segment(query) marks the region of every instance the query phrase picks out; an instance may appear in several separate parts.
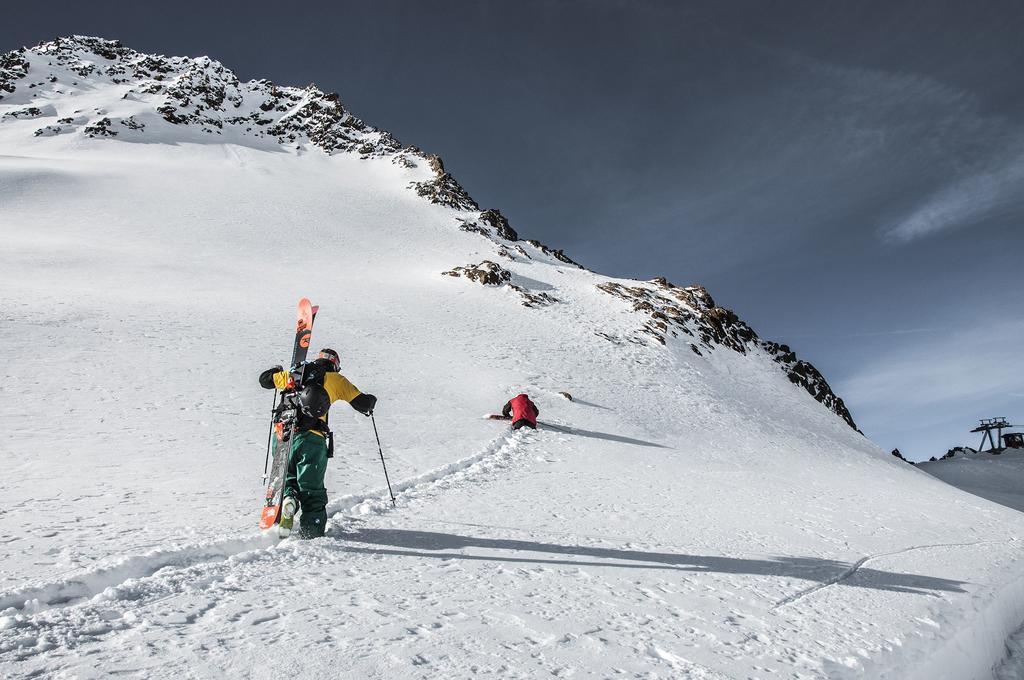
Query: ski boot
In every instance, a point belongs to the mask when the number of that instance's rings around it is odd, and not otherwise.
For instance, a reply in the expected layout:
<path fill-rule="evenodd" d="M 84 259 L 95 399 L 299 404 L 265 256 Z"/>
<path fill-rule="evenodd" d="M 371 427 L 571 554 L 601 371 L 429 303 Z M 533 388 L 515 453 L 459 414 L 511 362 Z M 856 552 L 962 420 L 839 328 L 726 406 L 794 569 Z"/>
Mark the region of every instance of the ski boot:
<path fill-rule="evenodd" d="M 287 538 L 290 534 L 292 530 L 294 519 L 297 509 L 297 500 L 290 496 L 285 498 L 282 505 L 281 516 L 278 528 L 278 534 L 279 538 Z"/>

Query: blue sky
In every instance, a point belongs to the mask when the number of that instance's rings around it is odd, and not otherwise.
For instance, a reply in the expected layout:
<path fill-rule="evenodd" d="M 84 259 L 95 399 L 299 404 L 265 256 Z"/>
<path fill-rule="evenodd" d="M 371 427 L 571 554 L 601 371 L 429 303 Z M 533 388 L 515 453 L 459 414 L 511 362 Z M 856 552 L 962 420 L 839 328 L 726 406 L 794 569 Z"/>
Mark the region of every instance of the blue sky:
<path fill-rule="evenodd" d="M 788 343 L 823 371 L 869 437 L 919 460 L 976 439 L 968 433 L 977 418 L 999 416 L 1024 421 L 1024 90 L 1024 5 L 1014 2 L 639 2 L 307 2 L 298 7 L 263 2 L 181 3 L 152 5 L 95 1 L 11 7 L 0 27 L 0 50 L 75 32 L 118 38 L 136 49 L 170 54 L 211 55 L 241 75 L 338 91 L 353 112 L 406 142 L 443 155 L 447 166 L 483 206 L 501 208 L 522 236 L 540 238 L 604 274 L 705 284 L 718 303 L 734 309 L 763 336 Z"/>

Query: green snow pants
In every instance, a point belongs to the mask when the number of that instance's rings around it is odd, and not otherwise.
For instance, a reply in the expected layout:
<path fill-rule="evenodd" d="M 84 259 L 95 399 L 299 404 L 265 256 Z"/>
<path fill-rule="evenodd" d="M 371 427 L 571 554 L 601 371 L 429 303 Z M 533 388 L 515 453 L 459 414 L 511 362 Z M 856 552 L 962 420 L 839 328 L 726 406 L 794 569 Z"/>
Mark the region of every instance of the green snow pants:
<path fill-rule="evenodd" d="M 326 440 L 323 436 L 308 431 L 298 433 L 294 436 L 285 484 L 284 496 L 298 498 L 301 510 L 299 534 L 301 538 L 314 538 L 323 536 L 326 528 L 326 516 L 327 493 L 324 484 L 328 453 Z"/>

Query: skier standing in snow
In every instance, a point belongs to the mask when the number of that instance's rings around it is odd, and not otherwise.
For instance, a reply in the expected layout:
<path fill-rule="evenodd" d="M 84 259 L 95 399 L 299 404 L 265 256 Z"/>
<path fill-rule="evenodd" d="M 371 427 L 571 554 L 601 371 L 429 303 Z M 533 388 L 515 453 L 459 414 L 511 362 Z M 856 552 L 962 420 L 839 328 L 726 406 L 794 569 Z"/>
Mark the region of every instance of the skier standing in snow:
<path fill-rule="evenodd" d="M 326 514 L 327 494 L 324 482 L 327 460 L 333 453 L 333 445 L 329 446 L 330 430 L 327 423 L 329 406 L 339 400 L 349 402 L 353 408 L 367 416 L 372 414 L 377 400 L 375 396 L 361 392 L 341 373 L 339 355 L 333 349 L 323 348 L 314 362 L 304 365 L 302 385 L 298 396 L 302 409 L 295 426 L 282 506 L 279 533 L 283 537 L 290 533 L 297 510 L 301 507 L 300 538 L 314 538 L 323 536 L 326 528 Z M 259 379 L 260 385 L 267 389 L 287 390 L 292 380 L 290 374 L 278 365 L 263 372 Z"/>
<path fill-rule="evenodd" d="M 526 393 L 522 393 L 513 398 L 504 405 L 501 415 L 512 420 L 512 429 L 517 430 L 524 426 L 536 429 L 539 410 Z"/>

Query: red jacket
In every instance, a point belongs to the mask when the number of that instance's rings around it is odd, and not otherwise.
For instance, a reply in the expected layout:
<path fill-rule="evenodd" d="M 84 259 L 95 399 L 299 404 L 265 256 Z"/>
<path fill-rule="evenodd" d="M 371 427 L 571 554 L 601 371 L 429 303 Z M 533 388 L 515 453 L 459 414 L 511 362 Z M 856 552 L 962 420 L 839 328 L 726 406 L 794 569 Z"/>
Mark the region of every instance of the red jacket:
<path fill-rule="evenodd" d="M 531 425 L 536 426 L 537 418 L 539 411 L 536 406 L 529 398 L 526 394 L 519 394 L 507 403 L 503 409 L 503 415 L 510 416 L 513 423 L 522 420 L 528 421 Z"/>

